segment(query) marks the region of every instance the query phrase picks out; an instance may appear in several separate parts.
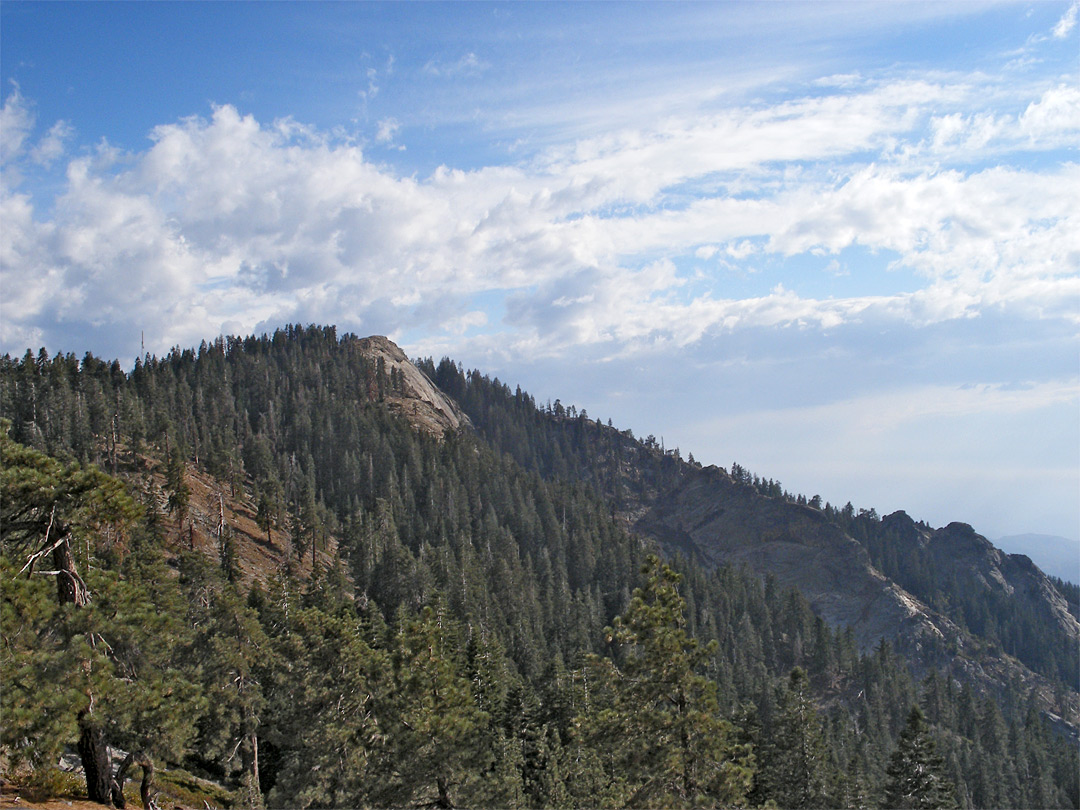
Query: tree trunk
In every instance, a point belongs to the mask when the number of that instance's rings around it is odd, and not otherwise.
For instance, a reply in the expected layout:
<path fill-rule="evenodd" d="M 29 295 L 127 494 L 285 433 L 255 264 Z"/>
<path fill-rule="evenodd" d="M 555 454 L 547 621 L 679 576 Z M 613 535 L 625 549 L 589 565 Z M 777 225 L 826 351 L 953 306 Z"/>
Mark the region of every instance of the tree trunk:
<path fill-rule="evenodd" d="M 143 767 L 143 774 L 140 786 L 140 796 L 144 809 L 148 810 L 152 807 L 153 801 L 150 792 L 153 780 L 154 768 L 151 760 L 147 757 L 144 754 L 139 764 Z"/>
<path fill-rule="evenodd" d="M 111 423 L 112 430 L 111 435 L 110 460 L 113 475 L 116 475 L 118 466 L 117 457 L 118 432 L 117 427 L 119 415 L 115 411 Z"/>
<path fill-rule="evenodd" d="M 134 761 L 134 753 L 129 753 L 122 762 L 118 769 L 116 776 L 111 785 L 112 795 L 112 799 L 114 806 L 120 810 L 125 810 L 126 806 L 126 800 L 123 794 L 123 790 L 127 776 L 127 772 Z"/>
<path fill-rule="evenodd" d="M 77 571 L 74 558 L 70 546 L 69 536 L 52 551 L 52 559 L 56 574 L 58 600 L 60 604 L 72 604 L 79 608 L 85 606 L 89 600 L 85 583 Z"/>
<path fill-rule="evenodd" d="M 225 524 L 223 500 L 223 495 L 219 491 L 219 518 L 217 531 L 217 535 L 219 540 L 219 544 L 223 542 L 225 531 Z"/>
<path fill-rule="evenodd" d="M 77 747 L 86 778 L 88 800 L 108 806 L 112 806 L 112 769 L 110 756 L 104 740 L 104 734 L 100 727 L 94 723 L 88 710 L 85 709 L 79 713 L 78 722 L 81 733 Z"/>
<path fill-rule="evenodd" d="M 126 801 L 123 795 L 123 790 L 129 768 L 133 765 L 139 766 L 143 772 L 140 788 L 140 796 L 143 808 L 151 808 L 152 804 L 151 789 L 153 780 L 154 768 L 152 760 L 144 753 L 129 753 L 122 763 L 112 784 L 113 803 L 115 807 L 124 810 Z"/>
<path fill-rule="evenodd" d="M 446 781 L 443 777 L 437 777 L 436 781 L 438 792 L 438 799 L 434 805 L 445 810 L 454 810 L 454 805 L 451 800 L 449 794 L 449 788 Z"/>
<path fill-rule="evenodd" d="M 241 747 L 242 769 L 244 774 L 242 778 L 244 795 L 242 799 L 245 808 L 262 808 L 263 804 L 259 774 L 258 751 L 258 738 L 256 732 L 251 732 L 246 735 Z"/>

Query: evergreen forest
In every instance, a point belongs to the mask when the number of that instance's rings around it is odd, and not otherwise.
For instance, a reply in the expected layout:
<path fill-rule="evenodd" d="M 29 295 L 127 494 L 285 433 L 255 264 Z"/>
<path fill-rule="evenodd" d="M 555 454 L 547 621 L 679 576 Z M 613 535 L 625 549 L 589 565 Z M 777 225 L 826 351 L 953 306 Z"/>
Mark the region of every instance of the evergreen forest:
<path fill-rule="evenodd" d="M 921 662 L 886 642 L 860 648 L 851 629 L 827 624 L 800 593 L 741 567 L 711 565 L 635 534 L 625 515 L 640 498 L 698 462 L 560 403 L 540 405 L 527 393 L 445 359 L 415 363 L 468 417 L 468 426 L 441 434 L 419 428 L 393 403 L 407 396 L 404 377 L 332 327 L 297 325 L 258 337 L 231 337 L 138 360 L 130 371 L 115 361 L 44 352 L 0 359 L 0 682 L 3 686 L 0 761 L 6 777 L 47 787 L 61 782 L 60 757 L 78 758 L 84 796 L 103 805 L 263 808 L 587 808 L 600 807 L 959 808 L 1080 808 L 1080 757 L 1068 707 L 1080 688 L 1080 651 L 1017 602 L 966 591 L 873 511 L 821 504 L 732 464 L 731 476 L 765 497 L 809 505 L 864 546 L 877 569 L 931 606 L 949 612 L 991 660 L 1017 660 L 1039 676 L 1039 685 L 1004 676 L 994 686 Z M 1077 586 L 1059 581 L 1052 586 L 1076 616 Z"/>

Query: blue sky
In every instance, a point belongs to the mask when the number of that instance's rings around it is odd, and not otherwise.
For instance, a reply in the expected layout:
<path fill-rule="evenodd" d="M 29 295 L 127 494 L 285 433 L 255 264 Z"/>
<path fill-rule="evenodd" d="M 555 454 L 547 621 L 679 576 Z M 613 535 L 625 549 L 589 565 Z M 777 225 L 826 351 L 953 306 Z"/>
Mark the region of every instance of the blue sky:
<path fill-rule="evenodd" d="M 1080 32 L 1077 3 L 56 3 L 5 2 L 0 8 L 0 351 L 87 351 L 132 363 L 142 333 L 151 352 L 298 322 L 336 323 L 344 331 L 388 334 L 414 356 L 450 356 L 552 401 L 556 398 L 725 468 L 733 461 L 802 493 L 885 513 L 901 508 L 936 525 L 961 519 L 990 537 L 1035 532 L 1080 538 L 1080 166 Z"/>

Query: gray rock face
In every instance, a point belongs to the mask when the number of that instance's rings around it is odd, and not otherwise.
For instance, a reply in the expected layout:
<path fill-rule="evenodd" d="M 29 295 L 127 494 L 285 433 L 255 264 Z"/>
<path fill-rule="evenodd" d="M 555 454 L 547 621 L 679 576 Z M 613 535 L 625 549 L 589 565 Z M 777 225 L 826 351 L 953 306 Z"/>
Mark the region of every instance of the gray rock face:
<path fill-rule="evenodd" d="M 1056 704 L 1051 683 L 1007 654 L 986 654 L 967 632 L 942 613 L 931 608 L 874 568 L 864 547 L 813 508 L 761 495 L 751 486 L 737 482 L 717 467 L 698 469 L 685 465 L 674 483 L 651 490 L 643 500 L 628 505 L 634 531 L 653 539 L 668 551 L 692 555 L 707 563 L 743 566 L 761 575 L 772 575 L 781 586 L 798 588 L 816 613 L 836 628 L 851 627 L 860 648 L 866 651 L 884 639 L 903 652 L 916 673 L 942 668 L 981 691 L 992 691 L 1013 680 L 1033 690 L 1048 708 Z M 900 544 L 929 553 L 940 571 L 955 578 L 961 588 L 991 588 L 1012 599 L 1022 599 L 1046 621 L 1059 624 L 1073 643 L 1080 643 L 1080 625 L 1048 578 L 1027 557 L 1003 553 L 965 524 L 955 523 L 935 531 L 917 524 L 901 511 L 883 519 Z M 1080 724 L 1080 695 L 1070 692 L 1062 699 L 1066 716 L 1058 718 L 1064 732 L 1075 735 Z"/>
<path fill-rule="evenodd" d="M 394 369 L 402 380 L 402 393 L 389 393 L 385 400 L 388 406 L 408 419 L 414 426 L 440 437 L 448 430 L 456 430 L 470 423 L 468 418 L 455 402 L 446 396 L 414 365 L 397 345 L 384 336 L 372 336 L 358 340 L 366 356 L 377 362 L 382 359 L 388 376 Z"/>
<path fill-rule="evenodd" d="M 881 638 L 894 642 L 931 636 L 943 640 L 958 635 L 957 629 L 944 617 L 931 617 L 931 610 L 871 566 L 867 550 L 833 524 L 818 510 L 763 496 L 730 478 L 724 471 L 712 467 L 688 472 L 674 489 L 663 494 L 635 525 L 635 530 L 658 539 L 665 546 L 696 554 L 709 563 L 741 565 L 759 573 L 773 575 L 781 585 L 796 587 L 820 616 L 835 627 L 853 627 L 858 645 L 864 649 L 874 646 Z"/>
<path fill-rule="evenodd" d="M 903 511 L 883 517 L 883 525 L 902 546 L 917 546 L 927 551 L 939 576 L 955 580 L 965 590 L 987 590 L 1023 603 L 1044 622 L 1057 626 L 1073 644 L 1080 643 L 1080 622 L 1069 612 L 1067 603 L 1042 571 L 1026 555 L 1005 553 L 967 524 L 955 522 L 935 531 L 920 527 Z"/>

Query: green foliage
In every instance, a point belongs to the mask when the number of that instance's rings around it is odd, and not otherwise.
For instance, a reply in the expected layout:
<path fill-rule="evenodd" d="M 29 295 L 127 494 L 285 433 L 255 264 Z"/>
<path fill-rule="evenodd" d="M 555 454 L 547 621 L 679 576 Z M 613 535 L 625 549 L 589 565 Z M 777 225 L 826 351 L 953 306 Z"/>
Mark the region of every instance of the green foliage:
<path fill-rule="evenodd" d="M 155 771 L 155 787 L 158 791 L 158 804 L 164 806 L 218 807 L 227 808 L 251 806 L 239 800 L 234 792 L 223 789 L 220 785 L 208 780 L 197 777 L 181 768 L 174 767 L 167 770 Z"/>
<path fill-rule="evenodd" d="M 168 460 L 165 473 L 165 484 L 168 495 L 168 511 L 176 515 L 178 526 L 182 527 L 186 517 L 191 495 L 190 488 L 186 482 L 185 467 L 182 451 L 177 447 L 173 447 Z"/>
<path fill-rule="evenodd" d="M 238 774 L 245 789 L 259 793 L 257 765 L 258 739 L 267 702 L 260 679 L 261 672 L 276 669 L 275 653 L 255 611 L 246 605 L 230 583 L 210 592 L 191 618 L 195 630 L 189 648 L 190 659 L 199 662 L 198 679 L 207 698 L 206 709 L 198 719 L 198 747 L 203 757 L 214 761 L 226 775 Z"/>
<path fill-rule="evenodd" d="M 51 764 L 37 767 L 33 770 L 23 783 L 26 798 L 33 802 L 43 802 L 53 798 L 65 797 L 80 798 L 84 792 L 82 781 L 76 774 L 63 771 Z"/>
<path fill-rule="evenodd" d="M 887 769 L 888 780 L 884 791 L 884 806 L 898 810 L 916 810 L 945 809 L 956 807 L 955 788 L 945 775 L 943 758 L 937 753 L 935 743 L 921 710 L 915 705 L 909 714 L 906 726 L 901 733 Z"/>
<path fill-rule="evenodd" d="M 625 614 L 617 618 L 606 634 L 617 650 L 614 660 L 593 657 L 592 668 L 596 675 L 592 704 L 578 721 L 585 744 L 606 752 L 608 782 L 602 794 L 604 803 L 638 807 L 682 807 L 706 804 L 737 805 L 744 802 L 753 774 L 753 753 L 735 740 L 734 726 L 720 715 L 715 683 L 698 673 L 717 645 L 702 645 L 686 633 L 685 601 L 678 592 L 679 575 L 652 555 L 642 573 L 646 583 L 636 590 Z"/>
<path fill-rule="evenodd" d="M 3 418 L 0 422 L 0 541 L 19 550 L 38 546 L 47 538 L 56 540 L 71 532 L 76 540 L 88 541 L 100 534 L 106 543 L 122 541 L 124 529 L 139 513 L 120 481 L 103 473 L 99 469 L 76 462 L 64 463 L 44 453 L 13 441 L 9 435 L 11 423 Z"/>
<path fill-rule="evenodd" d="M 1078 807 L 1077 750 L 1056 737 L 1034 695 L 1007 683 L 995 702 L 959 689 L 952 671 L 916 683 L 903 658 L 886 645 L 860 656 L 851 633 L 824 625 L 799 595 L 744 572 L 678 558 L 639 567 L 648 549 L 625 531 L 618 514 L 626 505 L 674 486 L 687 471 L 676 452 L 602 424 L 560 404 L 539 408 L 529 395 L 447 361 L 419 365 L 466 408 L 477 430 L 434 439 L 392 415 L 380 400 L 402 385 L 362 355 L 355 338 L 321 327 L 292 327 L 262 338 L 228 338 L 138 362 L 130 375 L 91 357 L 0 358 L 0 408 L 20 446 L 3 435 L 0 661 L 4 686 L 3 746 L 12 757 L 43 764 L 78 737 L 76 714 L 93 700 L 110 744 L 147 746 L 166 761 L 184 761 L 227 784 L 241 806 L 403 806 L 544 807 L 777 803 L 782 806 L 870 806 L 889 780 L 886 769 L 912 703 L 923 704 L 960 806 Z M 337 538 L 339 559 L 319 564 L 305 585 L 292 564 L 246 595 L 236 588 L 235 551 L 223 536 L 221 559 L 181 550 L 140 472 L 147 467 L 136 446 L 172 472 L 166 491 L 178 492 L 186 465 L 198 464 L 261 506 L 261 528 L 289 527 L 298 553 Z M 81 612 L 59 606 L 47 577 L 16 575 L 56 517 L 71 530 L 71 551 L 93 599 Z M 890 548 L 876 515 L 826 507 L 822 511 L 851 528 L 875 555 Z M 1018 643 L 1027 618 L 978 600 L 961 609 L 992 624 L 1002 644 Z M 119 482 L 87 465 L 95 461 L 128 475 L 145 506 L 139 517 Z M 1039 635 L 1046 671 L 1070 671 L 1058 645 Z M 779 485 L 742 471 L 748 485 L 773 498 Z M 928 573 L 913 556 L 912 577 Z"/>
<path fill-rule="evenodd" d="M 14 758 L 40 762 L 55 758 L 59 748 L 92 727 L 112 744 L 174 758 L 181 757 L 194 734 L 183 709 L 199 711 L 200 691 L 181 670 L 174 653 L 182 641 L 186 626 L 173 610 L 177 603 L 152 580 L 141 580 L 148 566 L 130 566 L 124 579 L 109 568 L 120 558 L 122 529 L 138 514 L 120 482 L 92 468 L 63 463 L 0 435 L 0 450 L 5 546 L 0 568 L 4 578 L 2 671 L 7 691 L 3 743 L 14 751 Z M 57 578 L 56 601 L 48 600 L 33 567 L 48 553 L 57 570 L 45 572 Z M 78 572 L 74 551 L 83 551 L 82 568 L 89 571 L 85 579 Z M 14 569 L 28 550 L 36 548 L 17 573 Z"/>
<path fill-rule="evenodd" d="M 394 692 L 389 728 L 391 749 L 386 761 L 389 768 L 384 776 L 378 798 L 390 806 L 421 805 L 444 807 L 473 804 L 483 796 L 483 776 L 491 769 L 493 755 L 484 731 L 488 727 L 489 715 L 478 706 L 460 660 L 455 624 L 442 606 L 428 606 L 417 617 L 398 616 L 393 654 Z"/>
<path fill-rule="evenodd" d="M 276 642 L 280 666 L 270 666 L 265 680 L 270 686 L 269 711 L 274 723 L 265 732 L 277 750 L 275 779 L 267 799 L 271 806 L 298 807 L 357 807 L 365 805 L 376 761 L 388 734 L 382 709 L 389 687 L 387 680 L 389 662 L 385 652 L 370 647 L 356 618 L 328 615 L 315 607 L 293 612 L 287 632 Z"/>
<path fill-rule="evenodd" d="M 5 556 L 0 562 L 0 579 L 3 583 L 3 598 L 0 604 L 0 628 L 3 642 L 0 648 L 0 679 L 4 686 L 4 721 L 0 726 L 0 741 L 16 763 L 24 762 L 32 766 L 42 766 L 54 762 L 64 744 L 77 738 L 76 713 L 88 704 L 87 697 L 72 680 L 72 675 L 82 672 L 80 655 L 84 646 L 68 640 L 71 634 L 64 614 L 49 583 L 45 579 L 20 576 L 15 562 Z"/>
<path fill-rule="evenodd" d="M 769 738 L 760 751 L 759 796 L 774 801 L 779 807 L 795 809 L 831 806 L 829 753 L 820 719 L 813 705 L 806 673 L 799 667 L 792 670 L 788 681 L 778 692 L 775 717 Z"/>

